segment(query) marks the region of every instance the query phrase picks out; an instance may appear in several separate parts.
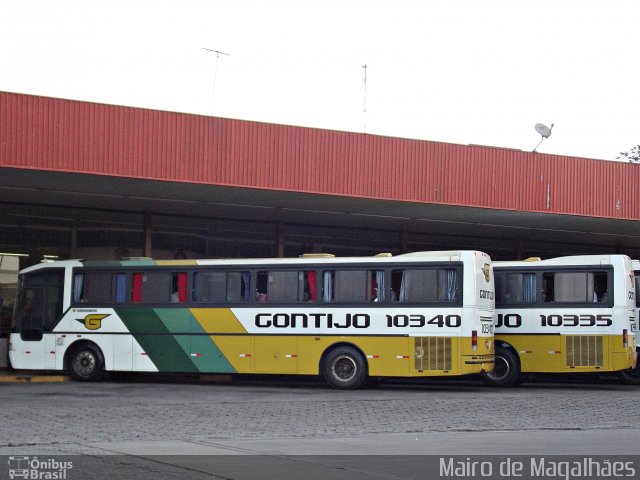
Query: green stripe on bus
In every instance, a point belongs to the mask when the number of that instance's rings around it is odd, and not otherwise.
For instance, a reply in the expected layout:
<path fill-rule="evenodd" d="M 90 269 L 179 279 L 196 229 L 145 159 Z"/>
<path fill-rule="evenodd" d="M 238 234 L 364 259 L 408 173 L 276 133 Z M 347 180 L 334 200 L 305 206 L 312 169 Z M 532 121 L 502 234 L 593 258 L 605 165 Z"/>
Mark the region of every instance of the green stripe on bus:
<path fill-rule="evenodd" d="M 153 310 L 156 315 L 162 322 L 168 332 L 176 334 L 195 333 L 195 327 L 197 323 L 196 319 L 192 315 L 189 309 L 185 308 L 154 308 Z"/>
<path fill-rule="evenodd" d="M 196 336 L 191 336 L 192 340 L 191 349 L 193 353 L 199 355 L 192 358 L 200 372 L 221 373 L 236 373 L 235 369 L 227 359 L 223 353 L 210 336 L 208 336 L 198 321 L 193 317 Z"/>
<path fill-rule="evenodd" d="M 137 308 L 135 309 L 118 309 L 117 313 L 156 366 L 161 371 L 199 372 L 222 373 L 235 373 L 235 370 L 215 343 L 187 308 Z"/>
<path fill-rule="evenodd" d="M 215 343 L 202 327 L 197 320 L 191 313 L 189 309 L 183 308 L 157 308 L 153 311 L 161 320 L 170 333 L 188 333 L 191 335 L 182 335 L 177 338 L 184 338 L 186 342 L 180 342 L 189 358 L 200 372 L 219 373 L 235 373 L 235 370 Z"/>
<path fill-rule="evenodd" d="M 108 267 L 113 268 L 126 267 L 147 266 L 151 266 L 155 267 L 157 262 L 153 261 L 155 260 L 142 258 L 137 260 L 108 261 L 94 261 L 90 260 L 81 262 L 84 267 Z"/>
<path fill-rule="evenodd" d="M 117 309 L 116 312 L 126 326 L 160 372 L 197 372 L 198 370 L 187 353 L 189 349 L 189 336 L 177 336 L 171 335 L 167 327 L 151 308 L 133 308 L 129 309 Z"/>

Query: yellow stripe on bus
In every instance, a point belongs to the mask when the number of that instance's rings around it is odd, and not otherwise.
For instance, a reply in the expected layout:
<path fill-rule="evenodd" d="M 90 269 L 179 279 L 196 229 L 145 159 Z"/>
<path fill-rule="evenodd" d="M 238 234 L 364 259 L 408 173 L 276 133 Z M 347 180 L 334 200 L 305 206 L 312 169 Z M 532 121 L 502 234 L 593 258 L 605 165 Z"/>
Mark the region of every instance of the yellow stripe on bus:
<path fill-rule="evenodd" d="M 161 266 L 192 266 L 197 265 L 197 264 L 196 260 L 155 260 L 156 265 Z"/>
<path fill-rule="evenodd" d="M 191 308 L 190 312 L 198 322 L 205 332 L 220 333 L 234 333 L 245 334 L 248 332 L 229 308 Z"/>

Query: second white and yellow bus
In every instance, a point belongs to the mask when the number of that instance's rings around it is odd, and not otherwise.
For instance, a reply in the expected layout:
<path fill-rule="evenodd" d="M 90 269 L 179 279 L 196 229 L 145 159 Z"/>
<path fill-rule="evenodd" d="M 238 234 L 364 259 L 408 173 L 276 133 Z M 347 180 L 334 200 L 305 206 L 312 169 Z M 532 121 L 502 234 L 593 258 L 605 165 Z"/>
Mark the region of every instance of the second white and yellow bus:
<path fill-rule="evenodd" d="M 634 279 L 630 259 L 623 255 L 591 255 L 554 258 L 546 260 L 534 259 L 528 261 L 494 262 L 496 285 L 496 362 L 494 370 L 483 375 L 486 382 L 496 386 L 512 386 L 521 382 L 526 373 L 618 372 L 625 381 L 635 382 L 634 368 L 636 364 L 635 312 L 636 304 Z"/>

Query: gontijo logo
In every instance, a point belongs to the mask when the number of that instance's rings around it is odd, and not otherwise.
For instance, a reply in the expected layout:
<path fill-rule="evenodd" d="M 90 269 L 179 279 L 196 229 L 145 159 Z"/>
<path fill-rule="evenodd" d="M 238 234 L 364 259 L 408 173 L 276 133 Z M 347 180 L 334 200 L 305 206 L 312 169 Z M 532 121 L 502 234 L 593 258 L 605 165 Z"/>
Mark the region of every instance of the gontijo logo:
<path fill-rule="evenodd" d="M 83 324 L 89 330 L 96 330 L 101 328 L 101 323 L 103 319 L 109 316 L 109 314 L 88 314 L 82 319 L 75 319 L 79 322 Z"/>
<path fill-rule="evenodd" d="M 487 263 L 486 262 L 483 266 L 482 271 L 484 275 L 486 282 L 489 283 L 490 281 L 490 265 Z"/>

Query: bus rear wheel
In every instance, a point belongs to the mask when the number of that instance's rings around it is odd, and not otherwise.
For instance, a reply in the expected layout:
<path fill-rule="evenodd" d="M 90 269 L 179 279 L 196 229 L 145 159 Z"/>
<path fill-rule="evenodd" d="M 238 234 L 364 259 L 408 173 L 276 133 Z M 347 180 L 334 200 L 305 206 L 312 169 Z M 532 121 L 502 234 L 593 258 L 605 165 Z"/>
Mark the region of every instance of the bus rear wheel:
<path fill-rule="evenodd" d="M 367 378 L 367 371 L 365 359 L 355 348 L 346 347 L 338 347 L 332 350 L 325 356 L 322 369 L 324 377 L 328 384 L 337 389 L 355 389 L 361 386 Z"/>
<path fill-rule="evenodd" d="M 92 344 L 87 343 L 74 348 L 69 357 L 68 364 L 70 376 L 75 380 L 84 381 L 96 381 L 101 379 L 104 373 L 104 362 L 102 353 L 98 347 Z"/>
<path fill-rule="evenodd" d="M 619 371 L 618 374 L 618 378 L 624 383 L 630 385 L 640 385 L 640 370 L 637 366 L 636 368 L 627 370 Z"/>
<path fill-rule="evenodd" d="M 514 386 L 520 383 L 521 379 L 519 360 L 516 354 L 510 350 L 502 347 L 497 347 L 495 354 L 495 362 L 494 369 L 490 372 L 483 373 L 483 379 L 488 385 L 500 387 L 509 387 Z"/>

